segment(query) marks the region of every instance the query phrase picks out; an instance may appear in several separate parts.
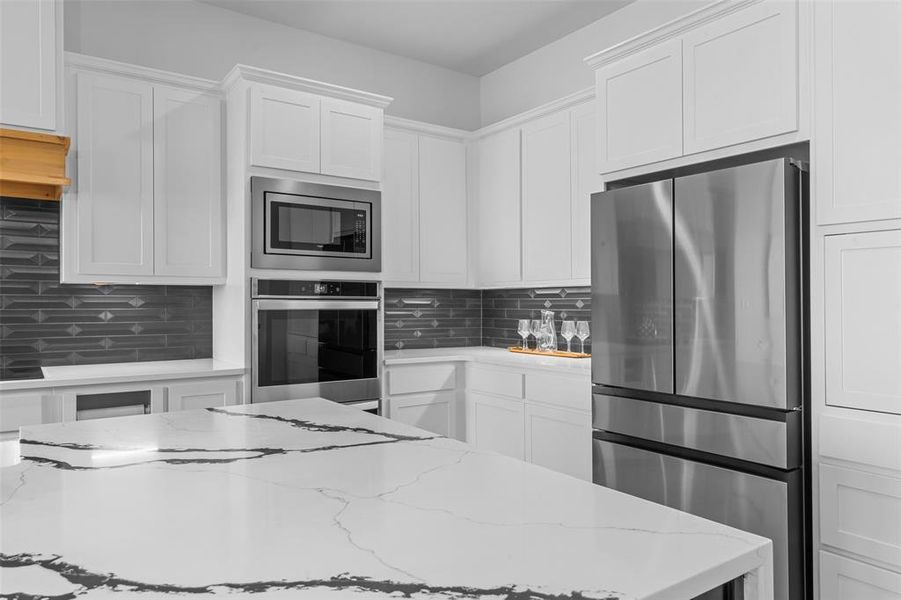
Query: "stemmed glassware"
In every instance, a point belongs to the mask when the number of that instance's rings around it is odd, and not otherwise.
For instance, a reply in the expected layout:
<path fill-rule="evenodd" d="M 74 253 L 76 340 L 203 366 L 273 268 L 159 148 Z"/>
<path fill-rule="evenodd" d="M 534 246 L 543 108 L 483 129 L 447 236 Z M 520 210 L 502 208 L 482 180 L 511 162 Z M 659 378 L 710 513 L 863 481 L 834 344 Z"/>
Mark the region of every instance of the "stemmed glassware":
<path fill-rule="evenodd" d="M 522 338 L 522 350 L 528 350 L 527 339 L 531 333 L 530 323 L 528 319 L 518 319 L 518 333 Z"/>
<path fill-rule="evenodd" d="M 535 338 L 535 349 L 538 350 L 539 348 L 539 338 L 541 331 L 541 321 L 538 319 L 533 319 L 530 323 L 530 332 Z"/>
<path fill-rule="evenodd" d="M 575 336 L 576 332 L 576 328 L 575 323 L 571 320 L 563 320 L 561 327 L 561 333 L 562 337 L 566 340 L 567 346 L 567 352 L 571 352 L 571 339 Z"/>
<path fill-rule="evenodd" d="M 581 342 L 581 351 L 584 355 L 585 351 L 585 340 L 590 337 L 590 327 L 588 321 L 578 321 L 576 324 L 576 335 Z"/>

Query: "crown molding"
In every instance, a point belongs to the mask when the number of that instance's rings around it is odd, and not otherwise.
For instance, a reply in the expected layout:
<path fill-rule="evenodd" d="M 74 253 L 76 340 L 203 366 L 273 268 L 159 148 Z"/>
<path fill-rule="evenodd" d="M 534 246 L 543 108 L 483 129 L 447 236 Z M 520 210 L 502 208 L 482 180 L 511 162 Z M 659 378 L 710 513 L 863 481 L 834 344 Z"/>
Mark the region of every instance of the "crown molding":
<path fill-rule="evenodd" d="M 157 84 L 178 86 L 212 94 L 221 95 L 221 85 L 216 81 L 162 70 L 71 52 L 65 52 L 64 60 L 66 68 L 96 72 L 119 76 L 129 76 Z"/>
<path fill-rule="evenodd" d="M 464 141 L 469 139 L 473 135 L 470 131 L 443 126 L 390 115 L 384 116 L 384 124 L 386 128 L 397 129 L 407 131 L 413 133 Z"/>
<path fill-rule="evenodd" d="M 583 59 L 593 70 L 642 51 L 663 42 L 677 37 L 700 26 L 729 14 L 740 11 L 763 0 L 718 0 L 711 4 L 668 22 L 658 27 L 591 55 Z"/>
<path fill-rule="evenodd" d="M 222 88 L 226 90 L 240 81 L 247 81 L 275 85 L 315 94 L 351 101 L 384 109 L 393 101 L 392 97 L 372 93 L 300 77 L 285 74 L 261 68 L 238 64 L 225 77 L 222 82 Z"/>
<path fill-rule="evenodd" d="M 472 137 L 478 139 L 514 127 L 519 126 L 527 122 L 571 107 L 594 99 L 595 95 L 594 86 L 573 93 L 537 107 L 515 115 L 481 128 L 472 132 Z"/>

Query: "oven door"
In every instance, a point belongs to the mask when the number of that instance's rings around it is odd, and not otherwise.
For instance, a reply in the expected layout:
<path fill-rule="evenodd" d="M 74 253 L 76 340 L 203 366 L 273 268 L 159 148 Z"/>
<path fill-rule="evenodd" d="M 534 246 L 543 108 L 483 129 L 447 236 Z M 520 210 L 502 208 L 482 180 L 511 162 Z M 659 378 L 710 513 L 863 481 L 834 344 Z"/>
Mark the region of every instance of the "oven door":
<path fill-rule="evenodd" d="M 355 402 L 380 398 L 379 361 L 379 312 L 377 300 L 294 300 L 261 299 L 253 301 L 252 374 L 253 385 L 252 402 L 284 400 L 319 396 L 339 402 Z"/>

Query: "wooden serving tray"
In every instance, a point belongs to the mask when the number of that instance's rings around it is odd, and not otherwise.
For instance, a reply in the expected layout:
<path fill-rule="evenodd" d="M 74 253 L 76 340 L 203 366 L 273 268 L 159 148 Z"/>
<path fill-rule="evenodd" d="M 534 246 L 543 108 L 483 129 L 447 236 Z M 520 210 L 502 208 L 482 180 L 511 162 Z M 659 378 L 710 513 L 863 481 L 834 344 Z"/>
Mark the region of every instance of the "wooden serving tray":
<path fill-rule="evenodd" d="M 568 358 L 590 358 L 591 354 L 585 353 L 561 351 L 560 350 L 552 351 L 541 351 L 534 349 L 524 349 L 518 346 L 508 347 L 509 352 L 525 354 L 529 354 L 541 356 L 550 356 Z"/>

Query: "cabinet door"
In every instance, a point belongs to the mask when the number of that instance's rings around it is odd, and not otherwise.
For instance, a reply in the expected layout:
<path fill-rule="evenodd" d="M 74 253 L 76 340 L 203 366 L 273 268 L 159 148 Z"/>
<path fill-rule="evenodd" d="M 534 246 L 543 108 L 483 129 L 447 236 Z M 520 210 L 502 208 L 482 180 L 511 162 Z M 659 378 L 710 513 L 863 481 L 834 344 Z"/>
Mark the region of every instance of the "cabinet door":
<path fill-rule="evenodd" d="M 783 0 L 767 0 L 712 22 L 688 33 L 683 37 L 684 153 L 689 154 L 754 140 L 796 130 L 798 126 L 798 78 L 797 3 Z"/>
<path fill-rule="evenodd" d="M 453 283 L 464 285 L 467 279 L 467 216 L 466 175 L 466 149 L 463 142 L 422 136 L 419 143 L 420 259 L 420 281 L 427 283 Z"/>
<path fill-rule="evenodd" d="M 320 97 L 308 93 L 262 84 L 254 84 L 250 91 L 250 164 L 257 166 L 316 173 L 320 172 Z"/>
<path fill-rule="evenodd" d="M 565 243 L 571 233 L 572 220 L 571 205 L 571 158 L 570 115 L 567 111 L 541 118 L 523 125 L 521 134 L 522 154 L 522 191 L 523 278 L 525 282 L 534 282 L 569 279 L 572 274 L 571 245 Z"/>
<path fill-rule="evenodd" d="M 57 53 L 63 50 L 57 47 L 57 11 L 63 8 L 54 0 L 0 1 L 0 124 L 50 130 L 57 128 Z"/>
<path fill-rule="evenodd" d="M 467 442 L 480 448 L 493 451 L 523 460 L 525 456 L 524 425 L 524 403 L 520 400 L 508 399 L 469 392 L 467 396 L 466 424 L 467 430 Z"/>
<path fill-rule="evenodd" d="M 520 130 L 511 129 L 480 140 L 478 147 L 478 182 L 480 283 L 490 285 L 521 282 L 520 165 Z"/>
<path fill-rule="evenodd" d="M 826 403 L 830 405 L 901 414 L 901 298 L 901 231 L 882 231 L 865 233 L 827 236 L 825 242 L 825 321 Z"/>
<path fill-rule="evenodd" d="M 389 129 L 385 131 L 381 205 L 382 215 L 382 244 L 383 278 L 385 282 L 415 282 L 419 281 L 420 259 L 419 246 L 420 234 L 419 195 L 418 136 L 408 132 Z"/>
<path fill-rule="evenodd" d="M 820 600 L 901 600 L 901 575 L 847 558 L 821 551 L 819 555 L 820 559 Z"/>
<path fill-rule="evenodd" d="M 389 397 L 387 404 L 387 417 L 446 437 L 454 437 L 456 433 L 455 415 L 456 411 L 456 391 L 440 391 L 403 396 Z"/>
<path fill-rule="evenodd" d="M 590 280 L 591 259 L 590 244 L 591 227 L 590 222 L 590 198 L 591 194 L 602 190 L 602 181 L 597 169 L 597 130 L 596 107 L 592 101 L 572 108 L 571 116 L 572 168 L 572 203 L 571 208 L 572 218 L 571 233 L 572 277 L 576 280 Z"/>
<path fill-rule="evenodd" d="M 77 170 L 76 223 L 70 225 L 69 232 L 75 232 L 77 236 L 63 235 L 67 247 L 72 240 L 77 244 L 77 269 L 79 274 L 102 277 L 108 275 L 145 276 L 153 274 L 153 127 L 152 88 L 150 84 L 136 80 L 92 73 L 78 73 L 77 78 L 77 122 L 76 143 Z M 64 252 L 74 248 L 64 247 Z"/>
<path fill-rule="evenodd" d="M 815 125 L 814 136 L 816 217 L 820 224 L 853 222 L 901 217 L 901 2 L 836 2 L 824 0 L 814 3 L 815 27 Z"/>
<path fill-rule="evenodd" d="M 237 404 L 237 385 L 235 379 L 223 379 L 182 383 L 172 383 L 167 386 L 168 411 L 174 411 L 211 408 Z"/>
<path fill-rule="evenodd" d="M 161 86 L 154 88 L 154 251 L 156 275 L 211 277 L 224 277 L 224 228 L 221 183 L 220 102 L 219 97 Z"/>
<path fill-rule="evenodd" d="M 332 98 L 321 98 L 321 174 L 368 180 L 378 181 L 381 175 L 381 163 L 383 128 L 383 111 L 378 108 Z"/>
<path fill-rule="evenodd" d="M 525 407 L 525 460 L 588 481 L 592 480 L 592 471 L 591 418 L 589 413 L 527 403 Z"/>
<path fill-rule="evenodd" d="M 599 172 L 606 173 L 682 156 L 682 48 L 680 40 L 671 40 L 596 70 L 596 99 L 598 111 L 598 156 Z"/>

